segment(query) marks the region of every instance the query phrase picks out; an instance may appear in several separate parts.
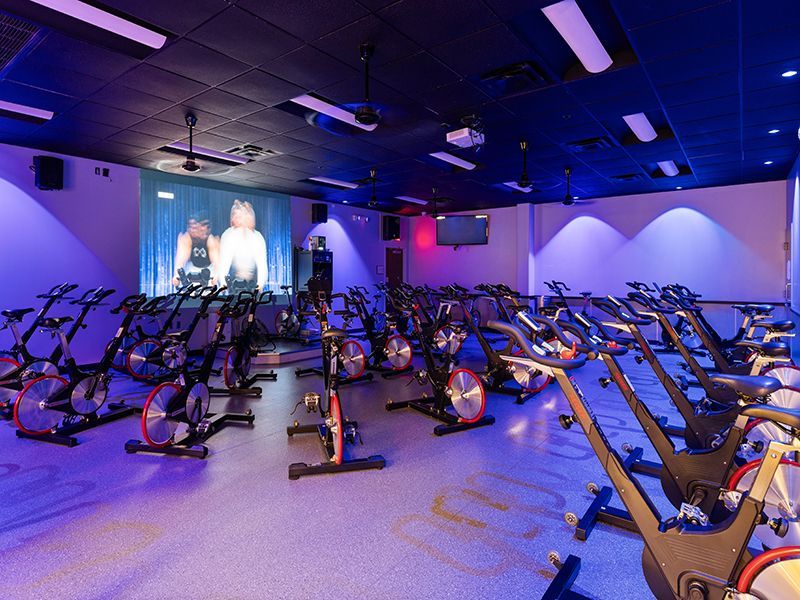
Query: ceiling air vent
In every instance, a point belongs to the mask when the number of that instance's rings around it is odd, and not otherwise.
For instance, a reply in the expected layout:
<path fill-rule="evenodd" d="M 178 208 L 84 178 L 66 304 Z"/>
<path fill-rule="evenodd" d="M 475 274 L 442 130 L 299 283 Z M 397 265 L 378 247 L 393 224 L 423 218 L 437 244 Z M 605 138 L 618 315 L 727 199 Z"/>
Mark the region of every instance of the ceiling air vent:
<path fill-rule="evenodd" d="M 619 182 L 625 182 L 640 181 L 644 179 L 643 175 L 640 173 L 631 173 L 627 174 L 612 175 L 608 177 L 609 180 Z"/>
<path fill-rule="evenodd" d="M 608 149 L 617 145 L 608 137 L 593 137 L 564 143 L 563 146 L 569 151 L 575 153 L 591 152 L 594 151 Z"/>
<path fill-rule="evenodd" d="M 546 87 L 552 83 L 538 64 L 528 61 L 508 65 L 485 73 L 481 77 L 481 82 L 491 88 L 498 94 L 504 97 L 526 93 Z"/>
<path fill-rule="evenodd" d="M 250 144 L 247 144 L 235 147 L 225 151 L 228 154 L 233 154 L 254 161 L 263 160 L 263 159 L 280 155 L 281 153 L 271 150 L 262 148 L 258 146 Z"/>
<path fill-rule="evenodd" d="M 0 76 L 33 40 L 39 30 L 37 27 L 25 21 L 0 12 Z"/>

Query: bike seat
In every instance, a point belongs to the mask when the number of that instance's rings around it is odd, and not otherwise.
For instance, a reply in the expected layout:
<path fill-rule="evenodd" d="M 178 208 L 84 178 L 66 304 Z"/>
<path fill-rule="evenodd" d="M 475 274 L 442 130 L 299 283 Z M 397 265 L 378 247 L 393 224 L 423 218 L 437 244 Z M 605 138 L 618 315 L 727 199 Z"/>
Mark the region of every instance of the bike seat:
<path fill-rule="evenodd" d="M 12 321 L 21 321 L 22 317 L 27 314 L 34 311 L 32 307 L 23 309 L 3 310 L 0 314 L 8 319 Z"/>
<path fill-rule="evenodd" d="M 39 326 L 44 329 L 56 330 L 61 328 L 65 324 L 69 322 L 73 321 L 73 317 L 69 316 L 63 317 L 48 317 L 43 319 L 39 322 Z"/>
<path fill-rule="evenodd" d="M 735 346 L 746 347 L 755 349 L 756 351 L 770 357 L 787 356 L 790 352 L 789 346 L 785 343 L 781 342 L 760 342 L 745 340 L 741 341 L 735 342 Z"/>
<path fill-rule="evenodd" d="M 713 383 L 725 385 L 741 395 L 753 398 L 765 397 L 781 388 L 782 386 L 781 382 L 773 377 L 763 376 L 731 375 L 727 374 L 712 375 L 710 379 Z"/>
<path fill-rule="evenodd" d="M 794 322 L 790 320 L 765 320 L 755 321 L 751 324 L 754 327 L 764 328 L 770 331 L 787 332 L 793 330 L 795 326 Z"/>
<path fill-rule="evenodd" d="M 321 339 L 332 339 L 334 338 L 341 339 L 346 338 L 347 334 L 343 329 L 335 328 L 331 327 L 321 334 Z"/>
<path fill-rule="evenodd" d="M 743 408 L 740 414 L 759 419 L 765 419 L 782 424 L 796 430 L 800 429 L 800 410 L 766 404 L 754 404 Z"/>

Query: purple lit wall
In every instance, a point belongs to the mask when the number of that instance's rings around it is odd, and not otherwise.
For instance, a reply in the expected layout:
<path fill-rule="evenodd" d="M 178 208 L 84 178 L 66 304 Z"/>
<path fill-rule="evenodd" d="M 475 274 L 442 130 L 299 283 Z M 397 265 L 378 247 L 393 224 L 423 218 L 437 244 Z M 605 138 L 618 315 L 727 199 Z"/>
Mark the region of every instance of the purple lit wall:
<path fill-rule="evenodd" d="M 85 289 L 99 285 L 119 290 L 115 298 L 135 292 L 138 284 L 138 169 L 0 144 L 0 257 L 0 279 L 3 283 L 0 289 L 0 308 L 39 307 L 34 296 L 67 279 Z M 53 155 L 64 159 L 64 190 L 42 192 L 36 188 L 30 167 L 33 156 L 39 154 Z M 119 319 L 100 310 L 90 319 L 88 331 L 75 338 L 76 357 L 95 357 L 96 345 L 93 338 L 108 339 Z M 38 333 L 34 340 L 34 349 L 50 347 L 50 341 Z M 52 315 L 74 314 L 74 307 L 65 306 L 53 308 Z M 95 175 L 95 167 L 110 169 L 110 178 Z M 1 332 L 0 347 L 7 347 L 10 343 L 8 332 Z"/>
<path fill-rule="evenodd" d="M 556 205 L 536 206 L 534 213 L 535 243 L 535 280 L 537 293 L 543 292 L 542 281 L 555 278 L 569 283 L 573 290 L 591 290 L 597 293 L 621 293 L 626 291 L 625 281 L 634 280 L 666 282 L 679 281 L 701 292 L 706 299 L 783 301 L 786 281 L 786 253 L 783 247 L 787 230 L 785 181 L 772 182 L 601 199 L 571 207 Z"/>
<path fill-rule="evenodd" d="M 794 312 L 800 314 L 800 155 L 788 176 L 786 191 L 787 195 L 787 219 L 789 223 L 790 247 L 791 251 L 790 270 L 790 285 L 791 307 Z"/>
<path fill-rule="evenodd" d="M 409 232 L 406 218 L 401 218 L 401 237 L 400 241 L 382 242 L 381 213 L 376 211 L 352 207 L 340 204 L 328 204 L 328 223 L 311 224 L 311 206 L 315 201 L 293 196 L 291 200 L 292 234 L 292 245 L 308 248 L 308 236 L 325 236 L 327 240 L 327 248 L 334 252 L 334 286 L 336 290 L 343 290 L 346 285 L 363 285 L 373 289 L 374 283 L 384 281 L 385 251 L 387 247 L 401 248 L 407 254 Z M 403 269 L 407 271 L 407 256 L 404 256 L 406 264 Z"/>

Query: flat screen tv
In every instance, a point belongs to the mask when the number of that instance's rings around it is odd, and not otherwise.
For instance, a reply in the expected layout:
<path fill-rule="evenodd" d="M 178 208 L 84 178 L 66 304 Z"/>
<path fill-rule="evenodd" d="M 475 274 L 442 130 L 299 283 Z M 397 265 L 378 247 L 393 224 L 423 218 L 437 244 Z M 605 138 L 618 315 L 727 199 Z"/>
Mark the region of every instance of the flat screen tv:
<path fill-rule="evenodd" d="M 484 215 L 454 215 L 438 217 L 436 222 L 437 230 L 437 245 L 484 245 L 488 243 L 488 217 Z"/>

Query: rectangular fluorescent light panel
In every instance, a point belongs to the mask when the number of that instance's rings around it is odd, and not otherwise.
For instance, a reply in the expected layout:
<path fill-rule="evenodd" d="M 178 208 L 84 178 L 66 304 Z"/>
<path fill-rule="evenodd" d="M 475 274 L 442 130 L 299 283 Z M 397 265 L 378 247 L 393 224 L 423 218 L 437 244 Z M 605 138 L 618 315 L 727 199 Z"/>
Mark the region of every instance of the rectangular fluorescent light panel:
<path fill-rule="evenodd" d="M 674 161 L 670 160 L 668 161 L 658 161 L 657 163 L 659 167 L 665 175 L 670 177 L 678 175 L 679 170 Z"/>
<path fill-rule="evenodd" d="M 532 187 L 526 188 L 520 187 L 516 182 L 513 181 L 509 182 L 505 182 L 502 184 L 517 191 L 524 193 L 529 193 L 534 190 Z"/>
<path fill-rule="evenodd" d="M 250 162 L 250 159 L 244 157 L 194 145 L 192 149 L 192 154 L 201 157 L 215 158 L 237 164 L 245 164 Z M 189 145 L 182 142 L 173 142 L 165 147 L 189 153 Z"/>
<path fill-rule="evenodd" d="M 612 64 L 612 60 L 600 41 L 575 0 L 564 0 L 541 9 L 545 15 L 576 55 L 588 72 L 595 73 L 602 72 Z"/>
<path fill-rule="evenodd" d="M 5 113 L 12 117 L 27 117 L 29 120 L 40 121 L 44 122 L 50 120 L 54 116 L 53 112 L 5 101 L 0 101 L 0 113 Z"/>
<path fill-rule="evenodd" d="M 329 103 L 315 96 L 309 94 L 305 94 L 291 99 L 292 102 L 330 117 L 355 127 L 368 131 L 373 131 L 377 126 L 377 124 L 369 125 L 364 125 L 356 121 L 354 114 L 335 105 Z"/>
<path fill-rule="evenodd" d="M 657 134 L 644 113 L 638 113 L 634 114 L 623 116 L 623 119 L 640 141 L 645 142 L 649 142 L 657 138 Z"/>
<path fill-rule="evenodd" d="M 159 191 L 156 196 L 160 199 L 174 199 L 174 193 L 170 192 Z"/>
<path fill-rule="evenodd" d="M 316 176 L 312 177 L 308 177 L 308 180 L 336 187 L 347 189 L 354 189 L 359 187 L 359 185 L 355 183 L 322 176 Z"/>
<path fill-rule="evenodd" d="M 422 200 L 414 197 L 408 196 L 396 196 L 395 198 L 399 200 L 411 203 L 422 205 L 426 205 L 429 203 L 425 200 Z"/>
<path fill-rule="evenodd" d="M 430 156 L 451 164 L 460 168 L 467 170 L 473 170 L 477 165 L 473 163 L 465 160 L 446 152 L 441 151 L 428 154 L 431 155 Z"/>
<path fill-rule="evenodd" d="M 488 217 L 488 215 L 484 214 L 479 214 L 474 216 L 476 217 L 474 218 L 479 219 L 487 219 Z"/>
<path fill-rule="evenodd" d="M 447 217 L 443 216 L 436 216 L 436 220 L 443 220 Z"/>
<path fill-rule="evenodd" d="M 154 49 L 161 49 L 167 40 L 166 36 L 78 0 L 31 0 L 33 3 L 47 8 L 92 25 L 138 43 Z"/>

